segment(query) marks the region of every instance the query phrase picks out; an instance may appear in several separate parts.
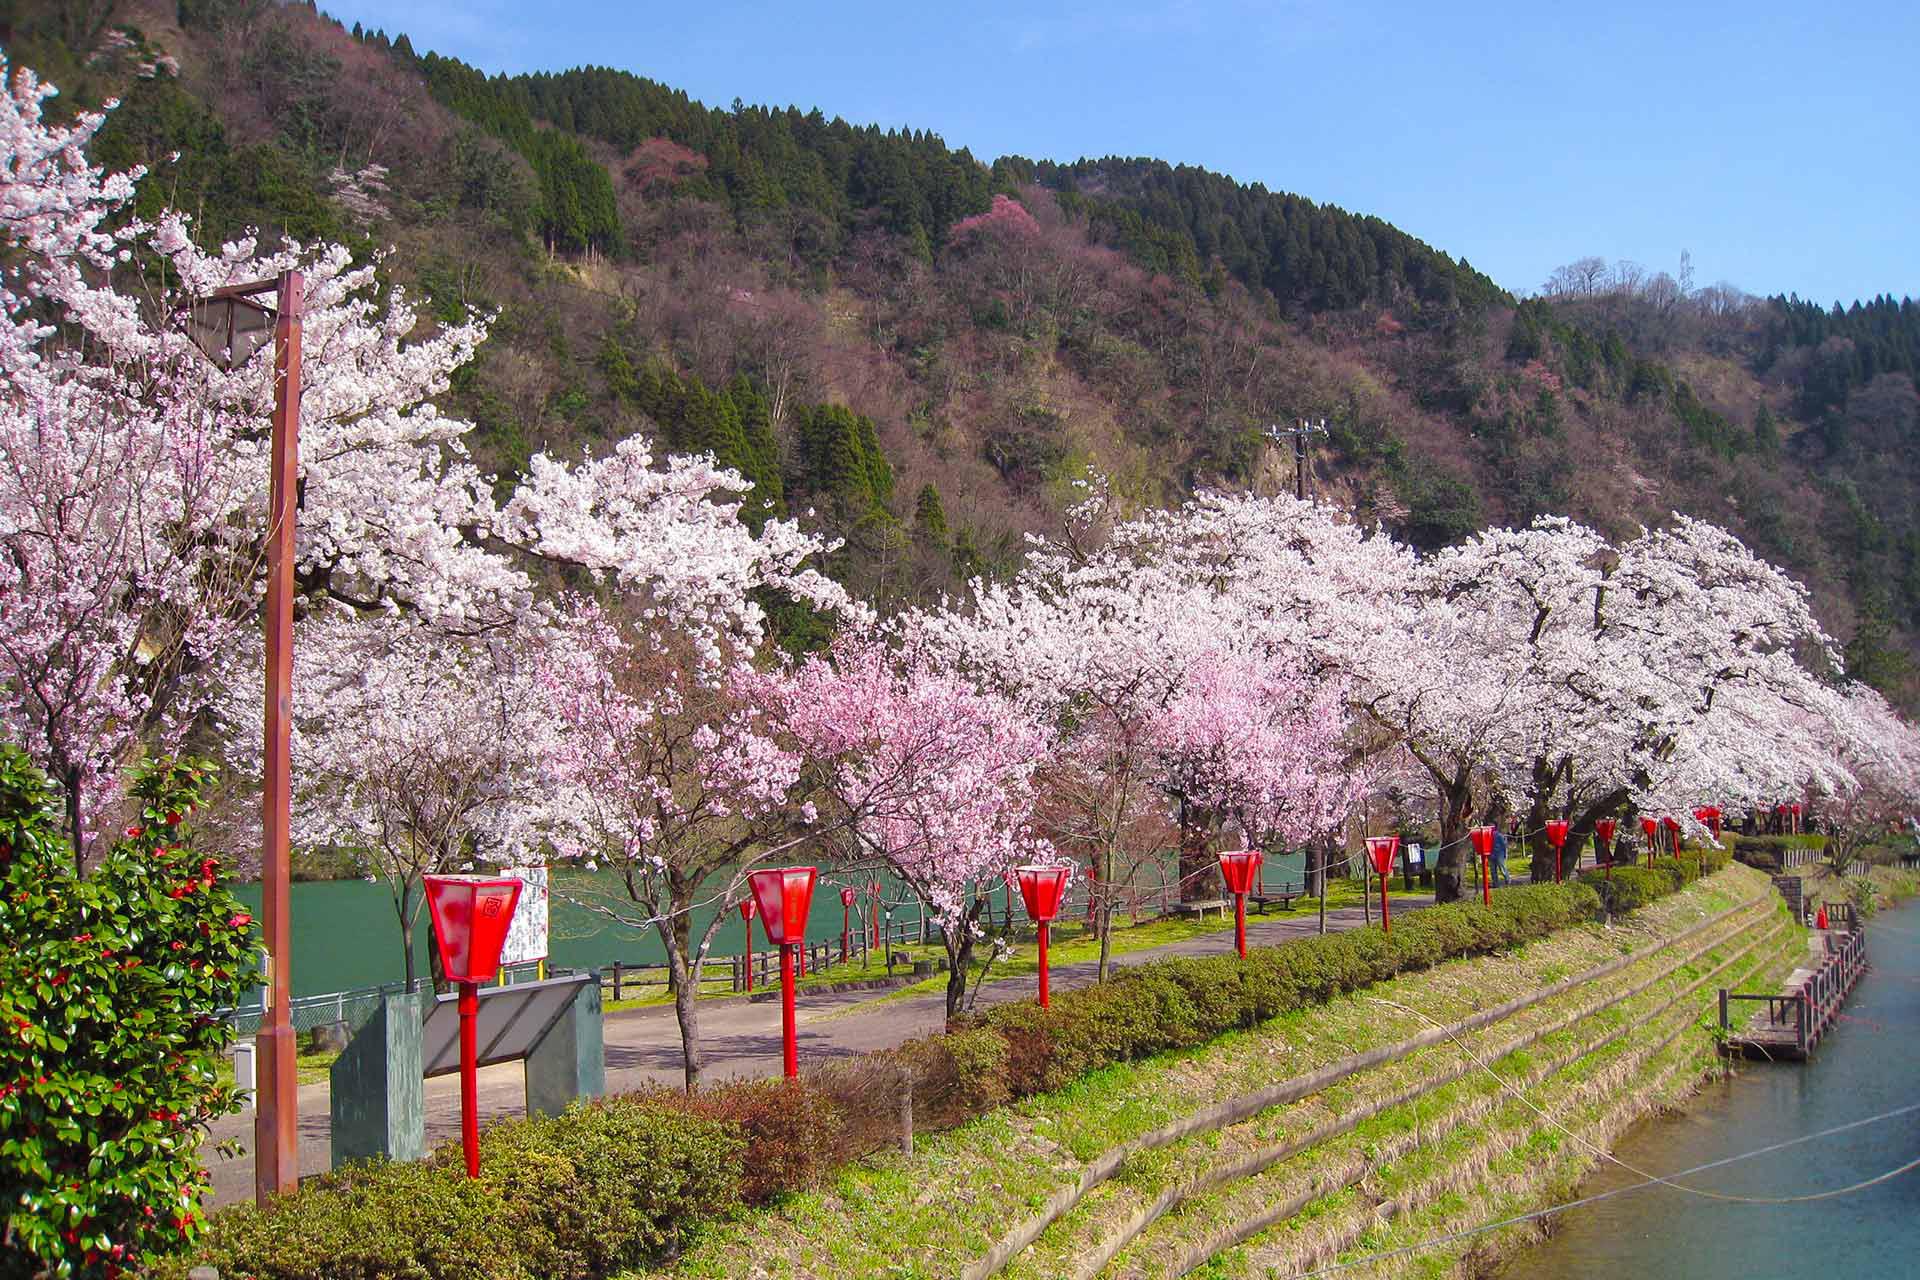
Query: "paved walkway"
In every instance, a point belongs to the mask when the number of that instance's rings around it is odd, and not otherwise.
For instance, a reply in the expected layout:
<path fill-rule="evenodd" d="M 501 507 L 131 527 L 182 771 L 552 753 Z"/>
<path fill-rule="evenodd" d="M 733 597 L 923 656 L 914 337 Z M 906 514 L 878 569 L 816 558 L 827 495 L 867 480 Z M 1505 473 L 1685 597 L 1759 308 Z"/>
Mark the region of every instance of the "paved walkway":
<path fill-rule="evenodd" d="M 920 995 L 880 1002 L 886 991 L 801 993 L 797 1019 L 799 1052 L 802 1063 L 887 1048 L 944 1028 L 945 994 Z M 782 1067 L 779 1008 L 775 1002 L 732 998 L 702 1001 L 700 1025 L 707 1081 L 777 1075 Z M 619 1093 L 652 1084 L 681 1084 L 683 1071 L 679 1032 L 671 1005 L 610 1012 L 604 1021 L 608 1092 Z M 254 1191 L 252 1155 L 223 1159 L 212 1144 L 232 1138 L 251 1148 L 254 1118 L 250 1110 L 216 1122 L 201 1153 L 213 1175 L 213 1205 L 220 1206 L 249 1199 Z M 329 1084 L 321 1082 L 299 1088 L 299 1145 L 302 1176 L 324 1171 L 330 1164 Z M 520 1063 L 481 1068 L 478 1076 L 481 1122 L 525 1113 L 524 1076 Z M 456 1073 L 425 1081 L 428 1147 L 458 1138 L 459 1085 Z M 1211 934 L 1116 956 L 1115 964 L 1132 965 L 1170 956 L 1228 954 L 1234 949 L 1231 928 Z M 1317 916 L 1248 921 L 1249 943 L 1267 946 L 1318 933 Z M 981 1005 L 1033 998 L 1035 981 L 1031 975 L 989 981 L 979 994 Z M 1098 974 L 1096 962 L 1053 966 L 1050 980 L 1057 990 L 1090 985 Z M 1362 926 L 1361 907 L 1330 909 L 1326 919 L 1330 933 Z M 1432 894 L 1394 894 L 1395 911 L 1430 905 Z"/>

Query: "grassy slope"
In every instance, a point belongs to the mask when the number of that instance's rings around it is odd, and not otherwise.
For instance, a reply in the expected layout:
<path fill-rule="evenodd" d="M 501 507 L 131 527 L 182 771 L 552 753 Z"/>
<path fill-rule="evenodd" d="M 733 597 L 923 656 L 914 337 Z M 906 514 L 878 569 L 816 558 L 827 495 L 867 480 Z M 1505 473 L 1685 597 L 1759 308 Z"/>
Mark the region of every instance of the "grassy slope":
<path fill-rule="evenodd" d="M 889 1153 L 844 1171 L 828 1186 L 722 1228 L 665 1274 L 678 1276 L 947 1275 L 974 1259 L 1103 1151 L 1204 1106 L 1310 1070 L 1359 1050 L 1403 1039 L 1427 1026 L 1426 1017 L 1449 1021 L 1512 993 L 1533 989 L 1664 937 L 1732 903 L 1770 893 L 1763 876 L 1736 867 L 1609 928 L 1596 925 L 1569 931 L 1514 952 L 1453 963 L 1384 984 L 1201 1048 L 1098 1071 L 1066 1089 L 991 1114 L 956 1130 L 923 1138 L 911 1160 Z M 1136 1159 L 1051 1229 L 1010 1274 L 1064 1274 L 1067 1262 L 1140 1199 L 1210 1163 L 1221 1144 L 1258 1142 L 1258 1134 L 1311 1127 L 1325 1110 L 1437 1069 L 1438 1057 L 1454 1051 L 1440 1046 L 1219 1134 L 1201 1135 Z"/>

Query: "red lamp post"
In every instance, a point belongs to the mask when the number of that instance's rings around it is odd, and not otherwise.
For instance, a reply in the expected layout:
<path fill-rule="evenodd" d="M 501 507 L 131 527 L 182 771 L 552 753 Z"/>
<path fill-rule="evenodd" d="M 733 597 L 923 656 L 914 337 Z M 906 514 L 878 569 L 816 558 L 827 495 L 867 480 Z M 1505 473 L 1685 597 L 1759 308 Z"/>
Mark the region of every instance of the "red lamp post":
<path fill-rule="evenodd" d="M 847 962 L 850 956 L 850 942 L 851 910 L 856 897 L 856 891 L 850 887 L 843 887 L 839 894 L 843 905 L 843 926 L 840 956 L 842 964 Z"/>
<path fill-rule="evenodd" d="M 1237 851 L 1223 851 L 1218 855 L 1223 879 L 1228 890 L 1236 896 L 1236 950 L 1243 960 L 1247 953 L 1245 922 L 1246 897 L 1251 890 L 1254 878 L 1263 862 L 1263 853 L 1255 848 Z"/>
<path fill-rule="evenodd" d="M 1717 841 L 1720 835 L 1720 824 L 1721 812 L 1717 807 L 1709 806 L 1703 806 L 1693 810 L 1693 817 L 1703 825 L 1708 827 L 1713 837 Z"/>
<path fill-rule="evenodd" d="M 878 880 L 869 882 L 869 895 L 871 904 L 871 917 L 870 921 L 871 945 L 874 949 L 878 949 L 881 943 L 880 932 L 880 908 L 881 890 Z M 890 938 L 887 944 L 890 951 Z"/>
<path fill-rule="evenodd" d="M 1382 916 L 1383 932 L 1390 932 L 1390 916 L 1388 894 L 1388 877 L 1398 850 L 1400 841 L 1397 835 L 1367 837 L 1368 849 L 1373 868 L 1379 874 L 1381 883 Z"/>
<path fill-rule="evenodd" d="M 1655 857 L 1655 840 L 1659 827 L 1658 821 L 1650 817 L 1643 817 L 1639 822 L 1644 835 L 1647 851 L 1647 862 L 1650 867 Z"/>
<path fill-rule="evenodd" d="M 1788 826 L 1788 806 L 1784 803 L 1778 803 L 1774 808 L 1774 813 L 1779 834 L 1787 834 Z"/>
<path fill-rule="evenodd" d="M 1661 821 L 1666 833 L 1671 855 L 1678 859 L 1679 854 L 1681 825 L 1672 815 L 1665 815 Z"/>
<path fill-rule="evenodd" d="M 463 1147 L 469 1178 L 479 1177 L 477 1106 L 477 985 L 495 979 L 508 929 L 524 884 L 520 879 L 504 877 L 428 875 L 424 884 L 445 977 L 459 986 L 458 999 Z"/>
<path fill-rule="evenodd" d="M 1792 802 L 1787 806 L 1791 817 L 1791 827 L 1790 834 L 1800 834 L 1802 830 L 1802 823 L 1803 805 L 1799 802 Z"/>
<path fill-rule="evenodd" d="M 1606 876 L 1610 879 L 1614 856 L 1614 840 L 1617 829 L 1617 819 L 1605 818 L 1595 821 L 1595 831 L 1605 848 L 1606 854 L 1605 860 Z"/>
<path fill-rule="evenodd" d="M 1567 837 L 1569 824 L 1562 820 L 1551 820 L 1545 823 L 1545 834 L 1555 853 L 1555 883 L 1560 882 L 1563 878 L 1563 865 L 1562 854 Z"/>
<path fill-rule="evenodd" d="M 1481 860 L 1481 878 L 1483 893 L 1483 903 L 1489 906 L 1491 901 L 1490 860 L 1496 829 L 1488 824 L 1470 829 L 1469 834 L 1474 850 Z"/>
<path fill-rule="evenodd" d="M 798 1076 L 795 995 L 794 947 L 803 943 L 817 872 L 816 867 L 791 867 L 756 871 L 750 875 L 749 882 L 762 924 L 772 945 L 780 948 L 783 995 L 783 1043 L 785 1076 L 794 1078 Z"/>
<path fill-rule="evenodd" d="M 1027 914 L 1038 926 L 1038 998 L 1041 1008 L 1050 1008 L 1050 978 L 1048 952 L 1050 922 L 1056 918 L 1062 901 L 1069 870 L 1067 865 L 1025 866 L 1017 868 L 1015 872 Z"/>
<path fill-rule="evenodd" d="M 743 923 L 744 937 L 745 973 L 744 990 L 750 994 L 753 990 L 754 976 L 754 954 L 752 921 L 756 913 L 756 904 L 752 897 L 748 896 L 739 903 L 738 907 Z"/>

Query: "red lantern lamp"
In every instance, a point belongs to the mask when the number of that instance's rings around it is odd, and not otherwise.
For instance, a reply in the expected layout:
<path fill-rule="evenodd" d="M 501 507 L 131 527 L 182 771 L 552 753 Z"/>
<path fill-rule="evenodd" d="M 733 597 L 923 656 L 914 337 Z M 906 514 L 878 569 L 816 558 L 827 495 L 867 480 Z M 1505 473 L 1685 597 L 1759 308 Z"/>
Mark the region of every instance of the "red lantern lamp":
<path fill-rule="evenodd" d="M 1787 806 L 1792 818 L 1791 832 L 1798 835 L 1802 829 L 1802 823 L 1803 805 L 1799 802 L 1793 802 Z"/>
<path fill-rule="evenodd" d="M 1400 840 L 1397 835 L 1367 837 L 1367 844 L 1372 866 L 1381 879 L 1382 916 L 1383 932 L 1390 932 L 1390 914 L 1388 898 L 1388 877 L 1399 849 Z"/>
<path fill-rule="evenodd" d="M 1050 923 L 1058 916 L 1070 870 L 1066 864 L 1045 866 L 1024 866 L 1014 869 L 1025 908 L 1029 916 L 1038 926 L 1038 998 L 1041 1008 L 1050 1008 L 1050 974 L 1048 952 Z"/>
<path fill-rule="evenodd" d="M 793 948 L 803 942 L 817 875 L 816 867 L 790 867 L 755 871 L 748 878 L 763 926 L 771 944 L 780 948 L 783 991 L 783 1042 L 785 1075 L 790 1078 L 797 1077 L 797 1034 L 795 1014 Z"/>
<path fill-rule="evenodd" d="M 1263 861 L 1263 853 L 1255 848 L 1236 851 L 1221 851 L 1218 856 L 1223 880 L 1228 890 L 1236 896 L 1236 949 L 1242 959 L 1246 958 L 1245 908 L 1246 898 L 1252 888 L 1255 877 Z"/>
<path fill-rule="evenodd" d="M 492 981 L 498 974 L 503 946 L 524 884 L 520 879 L 505 877 L 428 875 L 423 880 L 444 975 L 459 986 L 457 1010 L 460 1024 L 462 1139 L 469 1178 L 479 1177 L 477 1106 L 477 984 Z"/>
<path fill-rule="evenodd" d="M 1618 825 L 1617 820 L 1610 818 L 1603 818 L 1595 822 L 1595 832 L 1606 848 L 1606 874 L 1610 880 L 1614 851 L 1614 840 Z"/>
<path fill-rule="evenodd" d="M 1491 899 L 1490 858 L 1494 843 L 1495 829 L 1492 825 L 1483 825 L 1471 829 L 1469 833 L 1473 849 L 1481 860 L 1481 877 L 1483 892 L 1483 902 L 1489 906 Z"/>
<path fill-rule="evenodd" d="M 1555 881 L 1560 882 L 1563 876 L 1562 854 L 1568 833 L 1569 824 L 1561 820 L 1551 820 L 1545 823 L 1545 836 L 1555 852 Z"/>
<path fill-rule="evenodd" d="M 1648 865 L 1652 864 L 1655 854 L 1655 839 L 1660 825 L 1657 819 L 1650 817 L 1644 817 L 1639 821 L 1646 842 Z"/>
<path fill-rule="evenodd" d="M 843 927 L 840 952 L 841 963 L 846 963 L 850 957 L 850 936 L 851 910 L 857 896 L 856 891 L 851 887 L 843 887 L 840 892 L 840 899 L 843 905 Z"/>
<path fill-rule="evenodd" d="M 501 877 L 432 875 L 425 877 L 425 886 L 443 971 L 448 980 L 457 983 L 488 983 L 497 977 L 507 931 L 524 883 L 516 878 Z"/>
<path fill-rule="evenodd" d="M 754 955 L 752 921 L 757 912 L 757 907 L 753 898 L 750 894 L 738 903 L 739 914 L 743 920 L 745 967 L 744 990 L 750 994 L 753 990 L 754 976 Z"/>

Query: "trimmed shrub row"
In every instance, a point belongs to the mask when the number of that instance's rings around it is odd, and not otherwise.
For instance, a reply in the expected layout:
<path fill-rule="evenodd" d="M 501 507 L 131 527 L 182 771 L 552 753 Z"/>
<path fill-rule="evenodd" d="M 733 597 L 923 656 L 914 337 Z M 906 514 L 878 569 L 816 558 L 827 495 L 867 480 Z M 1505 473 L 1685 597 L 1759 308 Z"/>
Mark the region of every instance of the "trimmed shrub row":
<path fill-rule="evenodd" d="M 741 1082 L 689 1094 L 659 1090 L 577 1106 L 561 1117 L 515 1120 L 493 1125 L 482 1135 L 482 1177 L 468 1181 L 457 1143 L 416 1164 L 373 1163 L 315 1179 L 263 1211 L 241 1206 L 214 1216 L 200 1258 L 228 1276 L 276 1280 L 586 1280 L 657 1262 L 681 1251 L 704 1225 L 817 1182 L 831 1168 L 893 1142 L 898 1092 L 912 1088 L 917 1126 L 949 1127 L 1018 1098 L 1062 1087 L 1087 1071 L 1208 1040 L 1403 973 L 1524 943 L 1595 916 L 1601 904 L 1594 888 L 1572 882 L 1502 888 L 1492 903 L 1460 902 L 1402 914 L 1389 936 L 1370 928 L 1254 949 L 1248 957 L 1182 957 L 1120 969 L 1106 984 L 1059 993 L 1049 1011 L 1027 1002 L 1004 1005 L 898 1048 L 822 1065 L 801 1081 Z"/>
<path fill-rule="evenodd" d="M 739 1126 L 641 1096 L 604 1099 L 557 1117 L 508 1120 L 482 1132 L 482 1177 L 469 1181 L 457 1142 L 419 1163 L 371 1162 L 313 1179 L 263 1210 L 241 1205 L 212 1217 L 199 1260 L 217 1266 L 222 1276 L 288 1280 L 433 1280 L 466 1276 L 479 1280 L 539 1280 L 604 1276 L 678 1251 L 701 1224 L 734 1211 L 740 1203 L 739 1164 L 748 1142 Z"/>
<path fill-rule="evenodd" d="M 1277 947 L 1253 948 L 1244 963 L 1235 957 L 1178 958 L 1122 968 L 1105 983 L 1058 994 L 1047 1011 L 1027 1002 L 999 1006 L 959 1023 L 955 1031 L 907 1043 L 889 1053 L 912 1075 L 916 1113 L 948 1125 L 1015 1099 L 1059 1088 L 1088 1071 L 1197 1044 L 1408 971 L 1533 940 L 1597 914 L 1601 902 L 1591 887 L 1571 883 L 1520 886 L 1496 892 L 1492 906 L 1463 901 L 1403 914 L 1388 935 L 1370 928 L 1297 940 Z"/>
<path fill-rule="evenodd" d="M 1729 865 L 1733 856 L 1730 850 L 1689 846 L 1682 849 L 1680 856 L 1654 859 L 1651 865 L 1619 866 L 1608 872 L 1602 869 L 1591 869 L 1581 873 L 1580 882 L 1593 888 L 1608 911 L 1614 914 L 1624 914 L 1677 890 L 1685 884 L 1714 873 Z"/>

